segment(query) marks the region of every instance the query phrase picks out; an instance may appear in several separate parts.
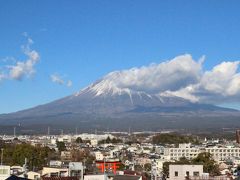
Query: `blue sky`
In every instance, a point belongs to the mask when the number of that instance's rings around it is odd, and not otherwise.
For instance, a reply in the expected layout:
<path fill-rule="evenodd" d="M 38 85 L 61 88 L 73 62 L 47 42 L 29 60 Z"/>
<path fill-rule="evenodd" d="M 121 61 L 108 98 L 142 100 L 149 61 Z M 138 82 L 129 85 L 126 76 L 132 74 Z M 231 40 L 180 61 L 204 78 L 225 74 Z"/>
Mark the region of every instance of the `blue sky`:
<path fill-rule="evenodd" d="M 32 39 L 31 49 L 37 51 L 40 57 L 39 61 L 34 65 L 35 73 L 17 80 L 5 79 L 0 82 L 0 113 L 8 113 L 46 103 L 73 93 L 77 91 L 112 71 L 139 67 L 153 63 L 159 63 L 177 56 L 188 53 L 196 60 L 205 55 L 206 59 L 203 65 L 204 70 L 210 70 L 216 65 L 224 61 L 235 61 L 240 59 L 240 35 L 240 24 L 239 1 L 217 0 L 186 1 L 182 0 L 177 1 L 141 0 L 123 0 L 119 1 L 103 0 L 82 1 L 52 0 L 30 1 L 32 0 L 18 1 L 9 0 L 0 2 L 0 69 L 26 59 L 21 46 L 29 43 L 28 38 Z M 52 83 L 51 75 L 61 76 L 63 83 Z M 234 106 L 239 108 L 238 102 L 233 102 Z M 66 86 L 70 79 L 72 86 Z M 231 107 L 231 102 L 226 104 Z"/>

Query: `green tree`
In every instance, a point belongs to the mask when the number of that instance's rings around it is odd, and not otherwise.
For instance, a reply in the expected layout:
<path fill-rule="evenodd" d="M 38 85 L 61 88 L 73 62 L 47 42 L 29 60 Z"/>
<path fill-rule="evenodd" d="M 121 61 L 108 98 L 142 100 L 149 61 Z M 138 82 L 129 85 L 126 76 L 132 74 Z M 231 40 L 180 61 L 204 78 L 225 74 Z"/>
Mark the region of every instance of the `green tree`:
<path fill-rule="evenodd" d="M 57 147 L 59 152 L 67 150 L 66 149 L 66 147 L 64 142 L 61 142 L 57 141 Z"/>
<path fill-rule="evenodd" d="M 172 164 L 194 164 L 198 165 L 199 164 L 203 165 L 203 171 L 207 173 L 208 173 L 213 176 L 218 175 L 220 175 L 220 173 L 218 165 L 213 158 L 211 154 L 207 152 L 202 152 L 204 153 L 197 154 L 199 155 L 195 158 L 191 160 L 189 160 L 184 157 L 180 158 L 179 161 L 173 162 L 164 162 L 163 165 L 163 172 L 168 178 L 169 172 L 169 165 Z"/>
<path fill-rule="evenodd" d="M 48 157 L 52 155 L 50 154 L 54 154 L 54 151 L 47 147 L 35 146 L 31 146 L 33 145 L 22 143 L 24 144 L 10 145 L 6 145 L 4 148 L 4 164 L 11 165 L 23 165 L 25 161 L 25 158 L 27 158 L 27 160 L 28 166 L 30 170 L 34 169 L 37 170 L 46 165 L 49 158 Z"/>
<path fill-rule="evenodd" d="M 178 134 L 171 133 L 169 134 L 158 134 L 153 137 L 152 142 L 155 144 L 171 144 L 188 143 L 199 144 L 199 142 L 197 138 L 193 136 L 186 136 Z"/>
<path fill-rule="evenodd" d="M 105 143 L 110 143 L 111 141 L 110 137 L 108 136 L 105 141 L 107 142 Z"/>
<path fill-rule="evenodd" d="M 76 139 L 76 143 L 83 143 L 83 139 L 82 141 L 81 137 L 79 137 Z"/>
<path fill-rule="evenodd" d="M 197 164 L 202 164 L 203 166 L 203 170 L 211 175 L 218 175 L 220 174 L 219 170 L 219 166 L 218 165 L 213 158 L 211 154 L 207 152 L 203 152 L 203 153 L 198 154 L 198 156 L 192 160 L 192 163 Z"/>
<path fill-rule="evenodd" d="M 163 173 L 165 177 L 169 177 L 169 165 L 173 163 L 171 162 L 164 162 L 163 165 Z"/>
<path fill-rule="evenodd" d="M 146 163 L 145 165 L 144 163 L 144 170 L 148 172 L 151 171 L 151 164 L 150 163 Z"/>
<path fill-rule="evenodd" d="M 143 171 L 143 167 L 140 165 L 135 165 L 134 168 L 136 171 L 142 172 Z"/>

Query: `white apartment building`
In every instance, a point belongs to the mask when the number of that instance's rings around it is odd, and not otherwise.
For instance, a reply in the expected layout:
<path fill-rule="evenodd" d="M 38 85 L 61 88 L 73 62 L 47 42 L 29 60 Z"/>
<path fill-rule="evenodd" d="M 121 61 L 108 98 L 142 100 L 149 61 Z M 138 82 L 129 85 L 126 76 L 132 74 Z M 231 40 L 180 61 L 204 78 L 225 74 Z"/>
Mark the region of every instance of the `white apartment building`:
<path fill-rule="evenodd" d="M 188 159 L 192 159 L 196 157 L 197 157 L 197 155 L 201 152 L 203 151 L 199 149 L 201 148 L 195 147 L 191 147 L 191 144 L 179 144 L 179 147 L 177 148 L 164 148 L 164 156 L 170 157 L 168 158 L 171 160 L 178 160 L 182 157 L 186 157 Z"/>
<path fill-rule="evenodd" d="M 192 159 L 196 157 L 197 157 L 198 154 L 204 152 L 208 152 L 213 155 L 214 160 L 218 161 L 222 161 L 227 159 L 240 158 L 240 148 L 230 146 L 226 147 L 219 147 L 215 146 L 215 147 L 204 148 L 196 147 L 192 147 L 191 144 L 179 144 L 179 147 L 177 148 L 164 148 L 164 156 L 169 157 L 170 160 L 178 160 L 182 157 L 186 157 L 188 159 Z"/>
<path fill-rule="evenodd" d="M 5 166 L 1 165 L 0 168 L 0 180 L 4 180 L 8 178 L 10 175 L 10 166 Z"/>
<path fill-rule="evenodd" d="M 240 148 L 232 147 L 228 146 L 230 147 L 216 147 L 206 148 L 205 150 L 213 155 L 213 158 L 217 161 L 223 161 L 228 159 L 239 158 L 240 158 Z"/>
<path fill-rule="evenodd" d="M 90 142 L 92 146 L 96 147 L 98 144 L 98 140 L 96 139 L 91 139 Z"/>
<path fill-rule="evenodd" d="M 104 158 L 104 156 L 102 152 L 98 151 L 96 153 L 95 151 L 95 156 L 96 160 L 103 160 Z"/>

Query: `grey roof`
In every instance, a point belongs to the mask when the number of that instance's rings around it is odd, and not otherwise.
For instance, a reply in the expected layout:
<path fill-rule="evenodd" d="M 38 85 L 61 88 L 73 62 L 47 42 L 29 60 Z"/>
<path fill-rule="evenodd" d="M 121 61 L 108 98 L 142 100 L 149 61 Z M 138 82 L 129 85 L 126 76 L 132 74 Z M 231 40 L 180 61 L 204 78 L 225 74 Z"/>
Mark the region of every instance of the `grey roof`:
<path fill-rule="evenodd" d="M 128 175 L 117 175 L 113 177 L 113 180 L 138 180 L 142 177 L 141 176 L 129 175 Z"/>

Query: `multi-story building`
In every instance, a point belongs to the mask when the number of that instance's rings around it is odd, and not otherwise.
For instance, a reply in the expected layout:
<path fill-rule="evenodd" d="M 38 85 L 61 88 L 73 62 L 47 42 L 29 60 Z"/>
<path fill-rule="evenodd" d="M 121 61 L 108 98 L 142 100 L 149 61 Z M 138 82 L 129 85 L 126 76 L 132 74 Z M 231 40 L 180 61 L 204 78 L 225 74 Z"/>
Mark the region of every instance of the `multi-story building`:
<path fill-rule="evenodd" d="M 208 152 L 213 155 L 213 158 L 217 161 L 223 161 L 229 159 L 236 158 L 240 158 L 240 148 L 238 147 L 227 146 L 225 147 L 217 147 L 217 146 L 205 148 L 201 147 L 195 147 L 190 145 L 192 144 L 179 144 L 179 147 L 177 148 L 164 148 L 164 156 L 170 157 L 168 158 L 171 160 L 178 160 L 182 157 L 186 157 L 188 159 L 192 159 L 196 157 L 197 157 L 198 154 L 202 152 Z"/>
<path fill-rule="evenodd" d="M 169 165 L 169 179 L 172 180 L 183 180 L 188 178 L 191 179 L 205 179 L 205 178 L 199 178 L 204 176 L 203 169 L 203 165 Z M 207 177 L 206 175 L 206 180 L 207 179 L 208 179 Z"/>
<path fill-rule="evenodd" d="M 182 157 L 186 157 L 188 159 L 192 159 L 196 157 L 197 157 L 197 155 L 201 152 L 203 151 L 198 147 L 191 147 L 191 144 L 179 144 L 179 147 L 177 148 L 164 148 L 164 156 L 169 156 L 169 159 L 172 160 L 178 160 Z"/>
<path fill-rule="evenodd" d="M 231 146 L 227 147 L 217 147 L 205 148 L 206 152 L 208 152 L 212 154 L 214 159 L 218 161 L 221 161 L 234 158 L 240 158 L 240 148 L 236 147 L 232 147 Z"/>

